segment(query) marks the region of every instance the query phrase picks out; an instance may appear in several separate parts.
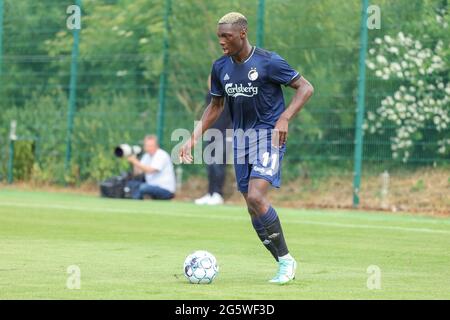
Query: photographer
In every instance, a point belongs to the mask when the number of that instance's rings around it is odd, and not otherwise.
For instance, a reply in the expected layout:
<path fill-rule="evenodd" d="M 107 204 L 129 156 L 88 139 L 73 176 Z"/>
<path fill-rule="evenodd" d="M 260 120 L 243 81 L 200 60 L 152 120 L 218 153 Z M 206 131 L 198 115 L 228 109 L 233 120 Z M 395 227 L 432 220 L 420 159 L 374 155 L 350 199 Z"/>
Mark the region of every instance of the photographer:
<path fill-rule="evenodd" d="M 147 195 L 154 199 L 164 200 L 168 200 L 174 197 L 176 183 L 174 171 L 170 155 L 159 147 L 157 136 L 149 135 L 144 138 L 144 154 L 140 160 L 134 155 L 128 157 L 127 159 L 134 167 L 134 174 L 145 174 L 145 182 L 141 183 L 138 188 L 135 188 L 132 193 L 132 199 L 143 199 L 144 195 Z"/>

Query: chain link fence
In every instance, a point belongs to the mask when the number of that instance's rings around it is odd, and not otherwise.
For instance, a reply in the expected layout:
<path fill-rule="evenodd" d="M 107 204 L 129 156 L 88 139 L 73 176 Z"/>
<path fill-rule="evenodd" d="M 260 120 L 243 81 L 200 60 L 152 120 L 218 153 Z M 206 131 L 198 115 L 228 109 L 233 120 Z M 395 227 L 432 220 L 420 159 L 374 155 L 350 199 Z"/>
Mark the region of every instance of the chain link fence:
<path fill-rule="evenodd" d="M 100 1 L 75 1 L 81 10 L 81 28 L 70 30 L 68 22 L 76 15 L 71 2 L 48 0 L 30 3 L 24 0 L 0 0 L 0 111 L 0 176 L 2 180 L 30 180 L 53 183 L 78 184 L 82 181 L 98 181 L 128 168 L 128 164 L 113 157 L 114 146 L 121 143 L 139 143 L 146 133 L 158 133 L 163 148 L 170 150 L 177 142 L 171 141 L 171 132 L 177 128 L 193 129 L 194 121 L 199 119 L 205 106 L 207 79 L 212 63 L 220 54 L 215 32 L 217 20 L 228 11 L 240 11 L 248 17 L 250 41 L 280 54 L 315 86 L 315 95 L 290 125 L 288 150 L 283 171 L 285 181 L 308 177 L 338 177 L 351 192 L 356 176 L 362 176 L 362 190 L 365 178 L 385 172 L 404 172 L 429 166 L 448 169 L 450 157 L 448 3 L 442 0 L 360 1 L 330 0 L 312 1 L 276 0 L 228 1 L 172 1 L 168 0 Z M 188 175 L 203 174 L 203 165 L 183 166 Z M 10 137 L 11 120 L 16 120 L 16 140 Z M 294 91 L 286 87 L 285 97 L 288 102 Z M 357 124 L 357 111 L 363 112 L 362 123 Z M 359 131 L 361 152 L 355 151 Z M 357 165 L 359 160 L 362 164 L 362 172 Z"/>

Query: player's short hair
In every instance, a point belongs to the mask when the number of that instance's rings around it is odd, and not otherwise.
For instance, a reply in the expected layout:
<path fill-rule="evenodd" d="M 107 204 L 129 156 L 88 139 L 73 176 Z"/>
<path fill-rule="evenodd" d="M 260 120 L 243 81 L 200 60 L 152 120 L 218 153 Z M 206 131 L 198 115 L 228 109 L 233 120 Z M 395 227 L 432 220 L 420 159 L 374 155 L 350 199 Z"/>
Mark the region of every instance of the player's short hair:
<path fill-rule="evenodd" d="M 248 23 L 247 22 L 247 18 L 242 14 L 238 12 L 230 12 L 223 16 L 218 22 L 218 24 L 227 24 L 238 25 L 243 28 L 247 28 Z"/>

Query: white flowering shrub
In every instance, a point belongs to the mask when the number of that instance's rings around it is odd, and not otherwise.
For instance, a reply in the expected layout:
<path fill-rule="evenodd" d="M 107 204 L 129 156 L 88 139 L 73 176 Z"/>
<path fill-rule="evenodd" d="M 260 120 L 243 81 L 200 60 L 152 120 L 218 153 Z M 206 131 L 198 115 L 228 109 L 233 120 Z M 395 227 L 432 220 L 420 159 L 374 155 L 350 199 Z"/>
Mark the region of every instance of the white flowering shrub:
<path fill-rule="evenodd" d="M 400 32 L 394 36 L 385 35 L 384 38 L 375 38 L 373 47 L 369 51 L 369 55 L 366 63 L 368 68 L 373 72 L 374 76 L 382 81 L 391 81 L 399 86 L 394 89 L 394 93 L 383 98 L 380 105 L 374 110 L 368 111 L 364 129 L 372 134 L 385 134 L 385 128 L 394 128 L 395 133 L 391 138 L 390 144 L 393 158 L 397 158 L 407 162 L 415 145 L 425 141 L 431 130 L 437 134 L 432 135 L 437 138 L 433 143 L 436 147 L 435 154 L 444 157 L 450 154 L 450 126 L 449 103 L 450 91 L 448 59 L 449 48 L 448 43 L 448 36 L 443 40 L 436 37 L 432 38 L 426 34 L 421 41 L 410 35 Z M 435 22 L 443 31 L 449 27 L 443 15 L 438 14 Z"/>

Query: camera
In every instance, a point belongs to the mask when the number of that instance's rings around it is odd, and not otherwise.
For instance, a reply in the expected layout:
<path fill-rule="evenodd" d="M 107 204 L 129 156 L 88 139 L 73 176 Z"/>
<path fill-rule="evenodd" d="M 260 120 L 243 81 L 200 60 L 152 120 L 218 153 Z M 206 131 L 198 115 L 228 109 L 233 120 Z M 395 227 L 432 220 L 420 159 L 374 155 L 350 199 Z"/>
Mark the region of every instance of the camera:
<path fill-rule="evenodd" d="M 140 146 L 136 145 L 121 144 L 114 149 L 114 152 L 115 156 L 120 158 L 123 157 L 128 157 L 133 155 L 137 156 L 138 155 L 142 152 L 142 148 Z"/>

